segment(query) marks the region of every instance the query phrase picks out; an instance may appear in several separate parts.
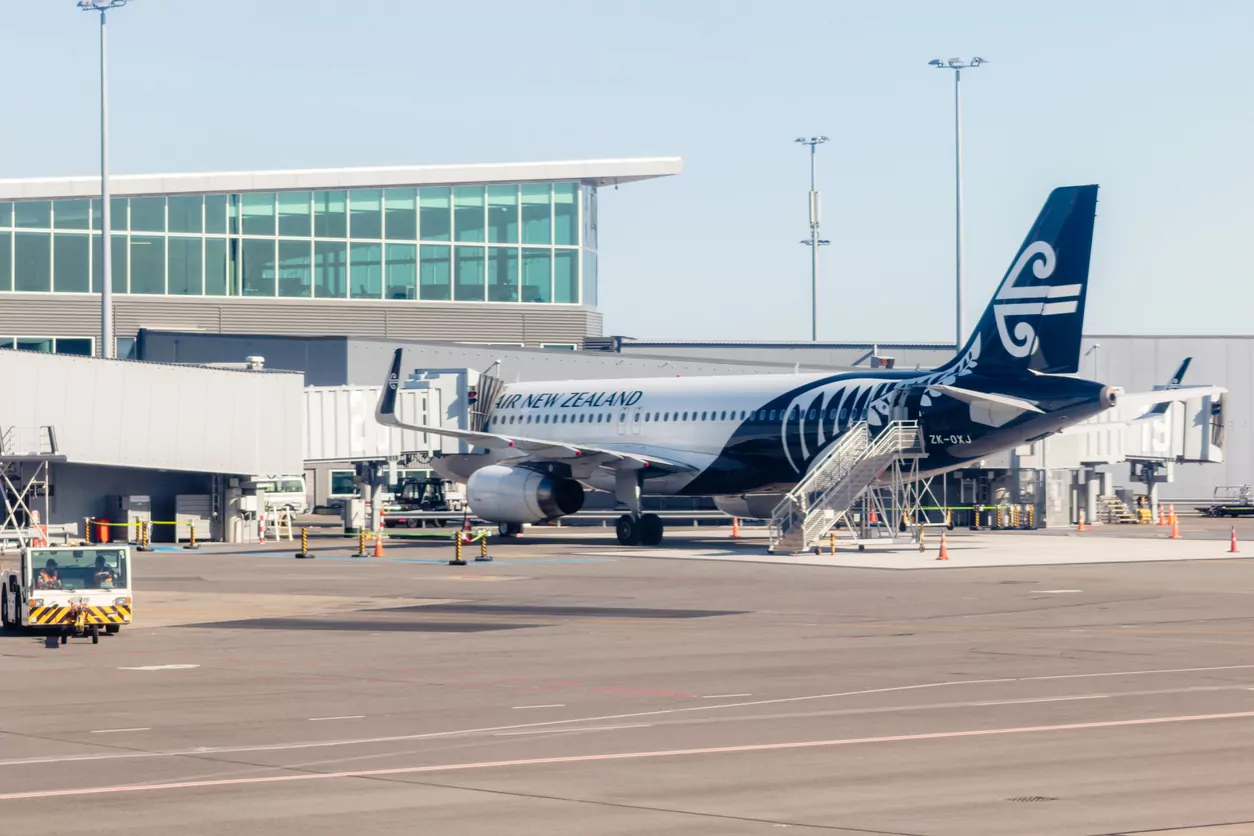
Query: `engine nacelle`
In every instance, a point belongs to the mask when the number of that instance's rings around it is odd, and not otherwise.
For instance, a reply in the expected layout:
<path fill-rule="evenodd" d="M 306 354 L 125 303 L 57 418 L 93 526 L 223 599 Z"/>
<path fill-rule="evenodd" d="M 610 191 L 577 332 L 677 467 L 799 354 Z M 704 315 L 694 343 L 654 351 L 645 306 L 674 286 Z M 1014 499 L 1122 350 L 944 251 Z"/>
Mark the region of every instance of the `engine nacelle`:
<path fill-rule="evenodd" d="M 491 465 L 476 470 L 467 481 L 468 503 L 476 516 L 496 523 L 531 523 L 575 513 L 584 506 L 584 487 L 573 479 L 556 476 L 523 467 L 500 465 Z"/>
<path fill-rule="evenodd" d="M 782 499 L 782 494 L 750 494 L 741 496 L 718 496 L 713 498 L 717 508 L 730 516 L 745 519 L 770 519 L 776 507 Z"/>

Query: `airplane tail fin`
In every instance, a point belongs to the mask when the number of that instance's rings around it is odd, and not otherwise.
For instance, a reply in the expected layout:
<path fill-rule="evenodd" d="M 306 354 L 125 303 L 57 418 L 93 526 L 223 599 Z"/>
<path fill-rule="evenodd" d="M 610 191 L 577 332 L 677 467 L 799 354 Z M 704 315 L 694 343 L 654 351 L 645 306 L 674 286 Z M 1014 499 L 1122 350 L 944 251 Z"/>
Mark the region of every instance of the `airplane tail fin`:
<path fill-rule="evenodd" d="M 1072 374 L 1078 371 L 1098 185 L 1058 187 L 1050 195 L 966 345 L 954 360 L 954 364 L 967 363 L 987 374 L 1020 375 L 1032 372 L 1052 374 Z"/>
<path fill-rule="evenodd" d="M 376 420 L 381 424 L 389 426 L 402 426 L 396 414 L 396 407 L 397 393 L 402 383 L 401 370 L 403 353 L 404 349 L 398 348 L 395 352 L 388 378 L 384 383 L 376 409 Z"/>

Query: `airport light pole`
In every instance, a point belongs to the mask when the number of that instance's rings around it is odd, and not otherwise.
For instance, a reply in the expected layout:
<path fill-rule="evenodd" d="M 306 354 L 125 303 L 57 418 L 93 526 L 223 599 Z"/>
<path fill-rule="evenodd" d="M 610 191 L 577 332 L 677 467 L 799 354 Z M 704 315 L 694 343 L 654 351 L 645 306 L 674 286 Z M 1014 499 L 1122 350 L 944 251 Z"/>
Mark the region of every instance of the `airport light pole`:
<path fill-rule="evenodd" d="M 964 283 L 964 244 L 963 221 L 962 160 L 961 127 L 961 75 L 963 69 L 975 69 L 988 61 L 980 57 L 974 57 L 968 62 L 960 58 L 934 59 L 928 62 L 931 67 L 954 70 L 954 121 L 955 143 L 955 197 L 956 217 L 955 221 L 956 255 L 955 269 L 956 291 L 955 350 L 962 348 L 965 335 L 963 305 Z"/>
<path fill-rule="evenodd" d="M 811 247 L 812 296 L 811 301 L 811 341 L 817 341 L 817 292 L 818 270 L 818 250 L 820 246 L 828 245 L 831 241 L 820 239 L 820 198 L 816 186 L 816 147 L 829 140 L 825 135 L 807 138 L 802 137 L 795 139 L 796 143 L 808 145 L 810 150 L 810 176 L 809 209 L 810 237 L 800 242 Z"/>
<path fill-rule="evenodd" d="M 107 72 L 107 11 L 127 5 L 128 0 L 78 0 L 79 10 L 100 13 L 100 89 L 101 201 L 102 235 L 101 343 L 99 357 L 109 359 L 115 356 L 113 333 L 110 194 L 108 172 L 108 95 Z"/>

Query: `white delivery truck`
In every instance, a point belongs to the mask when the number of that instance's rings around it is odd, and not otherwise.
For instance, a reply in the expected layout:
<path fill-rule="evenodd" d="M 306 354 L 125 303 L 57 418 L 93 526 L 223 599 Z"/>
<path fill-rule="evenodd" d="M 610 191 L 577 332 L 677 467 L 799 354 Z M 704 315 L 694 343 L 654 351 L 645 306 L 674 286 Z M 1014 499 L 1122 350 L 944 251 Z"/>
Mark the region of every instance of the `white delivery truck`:
<path fill-rule="evenodd" d="M 129 550 L 126 546 L 98 545 L 59 547 L 26 547 L 20 551 L 20 565 L 0 573 L 3 589 L 0 599 L 0 618 L 5 629 L 46 628 L 60 633 L 63 645 L 71 635 L 90 636 L 94 644 L 98 641 L 100 632 L 115 633 L 132 621 L 132 569 Z"/>

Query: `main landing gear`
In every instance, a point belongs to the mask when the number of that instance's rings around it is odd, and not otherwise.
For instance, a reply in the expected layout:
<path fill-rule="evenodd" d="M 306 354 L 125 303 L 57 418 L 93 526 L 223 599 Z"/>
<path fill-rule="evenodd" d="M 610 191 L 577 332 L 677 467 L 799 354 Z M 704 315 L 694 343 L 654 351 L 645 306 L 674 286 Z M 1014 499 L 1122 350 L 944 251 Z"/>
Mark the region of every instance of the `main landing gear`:
<path fill-rule="evenodd" d="M 617 539 L 621 545 L 658 546 L 663 538 L 664 524 L 657 514 L 641 514 L 641 484 L 639 471 L 620 471 L 615 488 L 616 498 L 628 506 L 630 512 L 620 517 L 616 523 Z"/>
<path fill-rule="evenodd" d="M 623 545 L 633 545 L 656 546 L 660 544 L 663 538 L 664 525 L 660 517 L 656 514 L 650 513 L 635 517 L 630 514 L 624 514 L 616 522 L 616 532 L 619 543 Z"/>

